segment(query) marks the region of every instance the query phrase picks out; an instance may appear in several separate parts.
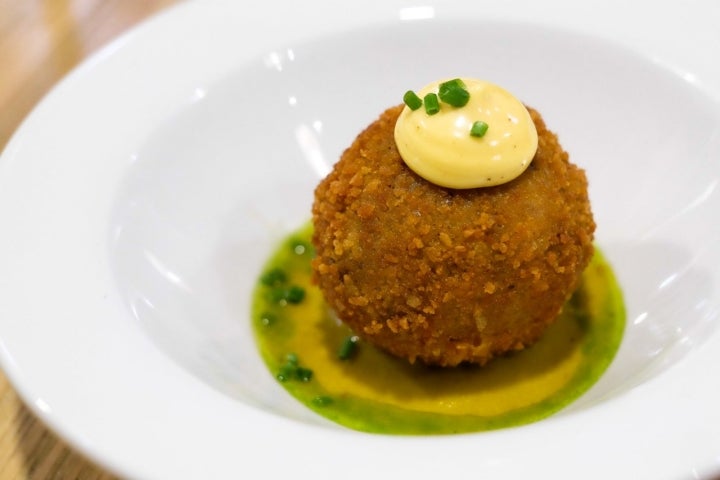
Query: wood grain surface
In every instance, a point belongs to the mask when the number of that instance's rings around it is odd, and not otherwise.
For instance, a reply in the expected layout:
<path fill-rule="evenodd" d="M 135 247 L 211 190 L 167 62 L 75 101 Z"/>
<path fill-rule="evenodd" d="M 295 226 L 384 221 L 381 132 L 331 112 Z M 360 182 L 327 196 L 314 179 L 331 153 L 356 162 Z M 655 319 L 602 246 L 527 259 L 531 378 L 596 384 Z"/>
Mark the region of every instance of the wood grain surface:
<path fill-rule="evenodd" d="M 4 148 L 11 136 L 23 119 L 60 78 L 89 55 L 120 34 L 149 16 L 180 0 L 0 0 L 0 150 Z M 0 479 L 109 479 L 113 476 L 94 465 L 69 447 L 39 421 L 23 404 L 4 375 L 0 371 Z"/>

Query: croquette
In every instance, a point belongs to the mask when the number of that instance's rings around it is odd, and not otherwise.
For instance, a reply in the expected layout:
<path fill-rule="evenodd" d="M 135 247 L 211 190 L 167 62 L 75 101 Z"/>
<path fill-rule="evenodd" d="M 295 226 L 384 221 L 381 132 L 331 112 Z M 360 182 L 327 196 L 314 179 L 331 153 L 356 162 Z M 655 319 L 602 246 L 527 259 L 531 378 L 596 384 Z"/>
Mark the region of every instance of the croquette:
<path fill-rule="evenodd" d="M 403 105 L 390 108 L 360 134 L 317 187 L 312 211 L 314 228 L 313 242 L 317 255 L 313 262 L 313 278 L 336 316 L 365 341 L 408 361 L 449 367 L 464 363 L 486 364 L 491 358 L 532 345 L 555 319 L 574 290 L 593 253 L 594 224 L 584 171 L 568 161 L 568 156 L 536 110 L 528 108 L 539 135 L 538 149 L 527 171 L 511 182 L 493 187 L 458 190 L 438 186 L 418 176 L 406 166 L 398 152 L 393 135 L 394 127 Z"/>

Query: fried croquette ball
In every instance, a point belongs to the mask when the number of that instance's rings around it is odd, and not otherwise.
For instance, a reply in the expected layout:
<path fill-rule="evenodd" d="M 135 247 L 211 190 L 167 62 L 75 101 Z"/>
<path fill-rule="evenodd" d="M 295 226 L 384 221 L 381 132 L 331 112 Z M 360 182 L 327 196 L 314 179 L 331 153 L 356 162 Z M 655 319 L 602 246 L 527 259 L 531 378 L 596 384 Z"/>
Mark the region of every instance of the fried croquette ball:
<path fill-rule="evenodd" d="M 538 111 L 528 108 L 540 138 L 537 152 L 529 168 L 512 182 L 492 187 L 458 190 L 439 187 L 413 173 L 400 158 L 392 133 L 402 105 L 389 109 L 357 137 L 325 179 L 316 187 L 313 208 L 313 241 L 317 254 L 313 262 L 313 277 L 336 316 L 365 341 L 399 357 L 431 365 L 454 366 L 464 362 L 482 364 L 499 355 L 531 346 L 554 320 L 579 283 L 580 275 L 592 257 L 594 224 L 584 172 L 570 162 L 554 134 L 547 129 Z"/>

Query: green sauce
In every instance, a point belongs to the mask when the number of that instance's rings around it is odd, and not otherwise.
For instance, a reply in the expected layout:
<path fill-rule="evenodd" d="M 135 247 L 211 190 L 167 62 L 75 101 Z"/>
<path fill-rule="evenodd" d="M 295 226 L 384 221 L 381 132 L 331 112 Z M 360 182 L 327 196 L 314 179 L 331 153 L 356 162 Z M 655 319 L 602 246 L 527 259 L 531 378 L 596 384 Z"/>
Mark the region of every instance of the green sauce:
<path fill-rule="evenodd" d="M 449 369 L 410 365 L 407 361 L 390 356 L 361 341 L 356 342 L 351 331 L 332 316 L 324 302 L 320 291 L 310 283 L 312 260 L 314 252 L 310 242 L 312 227 L 308 225 L 285 239 L 267 263 L 254 293 L 252 319 L 258 347 L 269 370 L 294 397 L 319 414 L 339 424 L 361 431 L 392 434 L 444 434 L 481 431 L 525 424 L 545 418 L 571 403 L 591 387 L 608 367 L 620 344 L 625 324 L 625 315 L 621 292 L 608 263 L 597 249 L 579 288 L 568 302 L 560 317 L 534 346 L 491 362 L 484 367 L 464 366 Z"/>

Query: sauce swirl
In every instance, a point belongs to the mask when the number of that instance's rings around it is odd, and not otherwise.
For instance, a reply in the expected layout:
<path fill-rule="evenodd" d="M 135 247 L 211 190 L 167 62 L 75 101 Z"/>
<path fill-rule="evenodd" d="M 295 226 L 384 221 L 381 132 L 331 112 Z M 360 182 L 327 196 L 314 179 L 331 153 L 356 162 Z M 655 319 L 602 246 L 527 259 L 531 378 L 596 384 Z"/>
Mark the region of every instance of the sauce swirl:
<path fill-rule="evenodd" d="M 312 284 L 310 263 L 315 253 L 311 244 L 312 225 L 308 224 L 282 241 L 266 264 L 254 294 L 252 313 L 253 328 L 259 350 L 270 372 L 291 395 L 317 413 L 341 425 L 360 431 L 390 434 L 447 434 L 483 431 L 526 424 L 549 416 L 571 403 L 590 388 L 608 367 L 620 345 L 625 323 L 625 312 L 621 293 L 611 268 L 599 250 L 583 274 L 581 286 L 568 301 L 559 318 L 536 344 L 522 351 L 495 360 L 483 367 L 468 365 L 451 368 L 426 367 L 393 357 L 360 340 L 350 353 L 345 349 L 354 332 L 331 315 L 318 288 Z M 299 288 L 305 293 L 295 298 L 289 293 Z"/>

